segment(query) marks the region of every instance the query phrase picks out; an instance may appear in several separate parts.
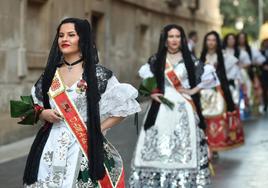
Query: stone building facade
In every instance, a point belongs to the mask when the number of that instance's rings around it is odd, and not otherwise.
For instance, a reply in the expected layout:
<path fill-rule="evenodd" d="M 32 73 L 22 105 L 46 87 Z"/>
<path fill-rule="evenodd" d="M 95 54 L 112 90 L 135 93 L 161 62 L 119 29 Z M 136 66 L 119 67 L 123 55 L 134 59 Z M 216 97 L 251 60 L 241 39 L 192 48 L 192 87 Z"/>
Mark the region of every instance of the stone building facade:
<path fill-rule="evenodd" d="M 9 99 L 16 99 L 21 95 L 29 94 L 30 89 L 33 84 L 38 78 L 44 68 L 50 47 L 56 31 L 56 27 L 63 18 L 70 17 L 76 17 L 85 18 L 91 21 L 94 31 L 95 40 L 99 51 L 101 63 L 112 70 L 121 81 L 131 83 L 137 86 L 139 79 L 137 76 L 137 71 L 140 66 L 145 63 L 148 57 L 156 51 L 158 43 L 161 28 L 168 23 L 176 23 L 183 26 L 187 32 L 190 30 L 197 30 L 200 38 L 199 47 L 201 43 L 201 39 L 206 32 L 212 29 L 219 30 L 222 22 L 219 9 L 219 0 L 112 0 L 4 0 L 0 0 L 0 97 L 0 111 L 2 115 L 0 117 L 0 144 L 31 134 L 30 128 L 22 128 L 15 124 L 15 120 L 10 120 L 8 115 Z M 19 135 L 12 138 L 13 132 L 19 132 Z"/>

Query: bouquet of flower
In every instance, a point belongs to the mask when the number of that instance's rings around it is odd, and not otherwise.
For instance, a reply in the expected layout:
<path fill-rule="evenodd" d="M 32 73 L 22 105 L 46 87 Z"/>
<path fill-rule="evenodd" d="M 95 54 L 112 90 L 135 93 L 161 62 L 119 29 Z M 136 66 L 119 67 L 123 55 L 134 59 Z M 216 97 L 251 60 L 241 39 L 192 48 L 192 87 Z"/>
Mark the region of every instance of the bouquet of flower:
<path fill-rule="evenodd" d="M 139 90 L 140 95 L 145 96 L 145 97 L 149 96 L 154 93 L 158 93 L 159 91 L 157 87 L 157 83 L 155 78 L 153 77 L 148 78 L 144 79 L 140 85 Z M 167 105 L 172 111 L 174 107 L 174 103 L 169 100 L 166 98 L 162 96 L 159 97 L 159 98 L 163 104 Z"/>
<path fill-rule="evenodd" d="M 39 115 L 43 109 L 43 108 L 38 105 L 34 105 L 34 103 L 32 97 L 33 96 L 20 96 L 21 100 L 19 101 L 10 100 L 10 110 L 11 116 L 12 118 L 16 118 L 20 117 L 23 119 L 17 124 L 29 125 L 33 125 L 38 121 L 39 117 Z"/>

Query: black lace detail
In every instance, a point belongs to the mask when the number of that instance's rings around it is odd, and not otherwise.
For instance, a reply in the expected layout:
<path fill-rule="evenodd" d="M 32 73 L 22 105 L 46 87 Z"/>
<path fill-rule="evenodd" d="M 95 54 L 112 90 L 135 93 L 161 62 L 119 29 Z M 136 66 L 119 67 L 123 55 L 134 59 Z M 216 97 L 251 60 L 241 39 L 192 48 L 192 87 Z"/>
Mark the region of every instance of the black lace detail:
<path fill-rule="evenodd" d="M 157 58 L 156 54 L 153 55 L 149 58 L 147 63 L 150 65 L 150 68 L 153 73 L 155 72 L 155 63 L 158 63 L 156 62 Z"/>
<path fill-rule="evenodd" d="M 39 101 L 43 102 L 42 86 L 42 85 L 44 73 L 42 73 L 42 74 L 38 80 L 35 84 L 34 86 L 35 88 L 35 95 L 36 97 Z"/>
<path fill-rule="evenodd" d="M 98 89 L 101 94 L 105 92 L 107 86 L 108 80 L 112 77 L 113 73 L 112 71 L 100 65 L 96 65 L 96 72 L 98 83 Z M 37 82 L 36 82 L 34 86 L 35 88 L 35 95 L 38 100 L 42 102 L 43 102 L 42 85 L 44 73 L 42 73 L 42 74 L 39 78 Z M 83 75 L 83 79 L 85 79 L 84 73 Z"/>
<path fill-rule="evenodd" d="M 204 72 L 204 63 L 197 59 L 193 59 L 195 66 L 195 70 L 196 84 L 197 86 L 201 81 L 201 77 Z"/>
<path fill-rule="evenodd" d="M 96 74 L 98 82 L 98 92 L 99 90 L 100 94 L 103 94 L 105 92 L 107 85 L 109 79 L 113 76 L 113 72 L 110 70 L 98 64 L 96 66 Z M 85 77 L 84 73 L 83 75 L 83 79 L 86 80 Z"/>

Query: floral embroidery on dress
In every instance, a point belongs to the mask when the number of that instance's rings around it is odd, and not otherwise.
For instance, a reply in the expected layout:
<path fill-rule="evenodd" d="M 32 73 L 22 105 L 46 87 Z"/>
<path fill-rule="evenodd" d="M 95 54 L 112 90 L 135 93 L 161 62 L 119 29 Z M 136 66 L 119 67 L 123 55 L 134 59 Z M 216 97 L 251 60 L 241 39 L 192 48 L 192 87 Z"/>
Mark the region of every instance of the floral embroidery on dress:
<path fill-rule="evenodd" d="M 68 150 L 68 145 L 69 147 L 70 140 L 69 136 L 67 132 L 62 132 L 62 133 L 61 137 L 56 141 L 60 144 L 59 149 L 58 153 L 59 151 L 60 160 L 62 160 L 66 159 L 67 155 L 66 157 L 66 150 Z"/>
<path fill-rule="evenodd" d="M 49 168 L 52 164 L 53 152 L 54 151 L 48 151 L 45 153 L 44 154 L 43 160 L 47 163 L 48 163 Z"/>
<path fill-rule="evenodd" d="M 186 110 L 185 103 L 180 103 L 177 111 L 181 116 L 180 120 L 176 124 L 176 129 L 174 130 L 172 135 L 168 135 L 164 134 L 160 137 L 157 127 L 152 127 L 146 131 L 146 135 L 144 145 L 141 151 L 141 155 L 144 160 L 149 161 L 161 161 L 165 163 L 175 162 L 186 163 L 192 159 L 192 154 L 190 136 L 190 131 L 188 123 L 188 115 Z"/>
<path fill-rule="evenodd" d="M 84 155 L 80 158 L 83 158 L 81 159 L 81 163 L 80 170 L 83 171 L 88 170 L 88 163 L 87 159 Z"/>
<path fill-rule="evenodd" d="M 110 147 L 109 146 L 107 143 L 104 143 L 104 149 L 106 152 L 105 153 L 107 157 L 108 160 L 114 159 L 113 158 Z"/>
<path fill-rule="evenodd" d="M 41 188 L 52 187 L 67 187 L 66 184 L 79 188 L 95 188 L 99 187 L 98 182 L 90 178 L 87 157 L 82 155 L 76 139 L 67 127 L 65 121 L 56 122 L 51 130 L 50 135 L 45 145 L 39 167 L 37 182 L 25 187 Z M 98 84 L 98 91 L 101 96 L 100 103 L 101 108 L 100 113 L 101 118 L 105 118 L 110 114 L 117 116 L 127 116 L 140 110 L 139 106 L 135 99 L 137 95 L 136 89 L 126 84 L 120 84 L 111 71 L 99 65 L 96 65 L 96 73 Z M 72 87 L 66 89 L 67 94 L 73 102 L 80 115 L 84 122 L 87 122 L 87 100 L 86 93 L 87 85 L 85 75 L 83 74 L 81 79 L 76 82 Z M 114 185 L 117 181 L 123 169 L 122 160 L 117 151 L 105 142 L 104 146 L 105 164 L 108 171 L 111 172 L 111 179 Z M 33 97 L 40 93 L 40 97 L 42 97 L 42 79 L 41 77 L 32 91 Z M 50 104 L 52 108 L 56 108 L 54 102 L 50 99 Z M 106 106 L 101 106 L 104 99 L 109 109 L 107 110 Z M 120 102 L 114 104 L 110 103 L 115 100 Z M 57 85 L 57 80 L 54 80 L 55 88 Z M 114 88 L 112 92 L 110 92 L 110 88 Z M 126 95 L 122 97 L 121 93 Z M 38 91 L 34 91 L 35 87 Z M 117 95 L 119 91 L 121 95 Z M 119 110 L 118 107 L 122 107 Z"/>
<path fill-rule="evenodd" d="M 83 79 L 81 79 L 77 84 L 76 93 L 81 94 L 85 92 L 87 88 L 87 84 L 85 80 Z"/>
<path fill-rule="evenodd" d="M 76 188 L 94 188 L 95 186 L 93 182 L 92 182 L 90 178 L 89 178 L 87 182 L 85 182 L 81 180 L 77 180 L 76 184 Z"/>
<path fill-rule="evenodd" d="M 121 172 L 120 168 L 112 167 L 112 168 L 109 173 L 111 179 L 113 183 L 117 182 L 118 178 L 119 176 L 120 178 L 120 174 Z"/>

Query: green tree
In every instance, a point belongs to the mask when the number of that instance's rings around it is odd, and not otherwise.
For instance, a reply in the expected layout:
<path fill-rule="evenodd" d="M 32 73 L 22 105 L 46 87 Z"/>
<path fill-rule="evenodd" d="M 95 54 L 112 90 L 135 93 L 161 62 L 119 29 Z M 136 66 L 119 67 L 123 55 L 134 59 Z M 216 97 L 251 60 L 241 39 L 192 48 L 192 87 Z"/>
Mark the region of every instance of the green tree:
<path fill-rule="evenodd" d="M 222 14 L 224 19 L 223 22 L 223 27 L 232 28 L 238 30 L 235 26 L 238 21 L 244 22 L 244 26 L 243 30 L 249 34 L 251 36 L 256 39 L 258 36 L 259 31 L 258 24 L 258 1 L 256 0 L 221 0 L 220 3 L 221 14 Z M 264 13 L 264 20 L 268 20 L 268 0 L 263 0 L 264 5 L 263 9 Z"/>

